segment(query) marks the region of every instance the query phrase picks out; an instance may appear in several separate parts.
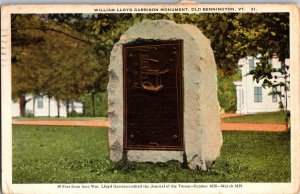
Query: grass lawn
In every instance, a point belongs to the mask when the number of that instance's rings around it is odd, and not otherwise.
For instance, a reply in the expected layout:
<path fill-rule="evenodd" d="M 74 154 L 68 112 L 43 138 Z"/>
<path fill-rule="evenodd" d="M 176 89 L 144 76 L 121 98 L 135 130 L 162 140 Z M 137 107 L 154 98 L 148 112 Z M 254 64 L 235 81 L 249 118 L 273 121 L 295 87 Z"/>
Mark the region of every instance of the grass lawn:
<path fill-rule="evenodd" d="M 78 121 L 87 120 L 98 120 L 103 121 L 107 120 L 107 117 L 14 117 L 11 119 L 16 120 L 51 120 L 49 121 L 54 120 L 80 120 Z"/>
<path fill-rule="evenodd" d="M 224 144 L 221 151 L 221 156 L 215 163 L 210 171 L 206 172 L 197 172 L 182 168 L 180 163 L 173 161 L 166 163 L 159 163 L 155 164 L 149 163 L 113 163 L 109 161 L 108 133 L 106 128 L 82 127 L 19 126 L 13 125 L 13 183 L 84 183 L 121 182 L 125 183 L 130 182 L 290 182 L 291 173 L 290 170 L 290 142 L 289 133 L 285 132 L 223 132 Z"/>
<path fill-rule="evenodd" d="M 223 117 L 222 122 L 228 122 L 247 123 L 285 123 L 285 112 L 281 111 L 277 112 L 262 113 L 246 115 L 235 117 L 230 117 L 224 118 Z"/>

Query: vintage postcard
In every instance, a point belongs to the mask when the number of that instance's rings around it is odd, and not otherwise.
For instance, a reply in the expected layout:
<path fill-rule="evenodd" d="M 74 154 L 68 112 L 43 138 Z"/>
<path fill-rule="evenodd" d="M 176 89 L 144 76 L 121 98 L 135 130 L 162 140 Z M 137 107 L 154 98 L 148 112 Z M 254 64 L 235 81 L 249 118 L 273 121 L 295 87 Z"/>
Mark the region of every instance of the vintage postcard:
<path fill-rule="evenodd" d="M 185 2 L 176 4 L 80 5 L 3 5 L 1 10 L 1 191 L 6 194 L 91 193 L 298 193 L 300 188 L 299 131 L 300 114 L 299 21 L 299 10 L 295 4 L 202 4 Z"/>

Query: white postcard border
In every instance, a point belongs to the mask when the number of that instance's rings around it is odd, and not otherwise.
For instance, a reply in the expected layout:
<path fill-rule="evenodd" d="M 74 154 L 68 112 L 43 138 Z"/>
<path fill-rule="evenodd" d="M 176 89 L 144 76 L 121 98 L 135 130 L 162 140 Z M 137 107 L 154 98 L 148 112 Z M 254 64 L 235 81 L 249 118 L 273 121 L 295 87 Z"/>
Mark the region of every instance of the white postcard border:
<path fill-rule="evenodd" d="M 1 10 L 2 19 L 1 28 L 1 52 L 2 56 L 1 67 L 1 91 L 2 105 L 1 110 L 2 116 L 1 120 L 2 128 L 2 186 L 4 193 L 88 193 L 103 193 L 131 193 L 131 194 L 144 192 L 167 193 L 224 193 L 290 193 L 299 191 L 300 177 L 299 159 L 300 137 L 300 132 L 299 128 L 300 124 L 300 114 L 299 110 L 300 104 L 300 98 L 299 94 L 300 84 L 299 78 L 300 76 L 299 63 L 300 59 L 299 54 L 299 11 L 296 5 L 264 4 L 241 4 L 237 5 L 231 4 L 160 4 L 156 5 L 134 4 L 128 5 L 13 5 L 3 6 Z M 291 83 L 291 152 L 292 170 L 291 183 L 212 183 L 221 186 L 216 188 L 205 188 L 205 185 L 210 185 L 211 183 L 195 183 L 196 187 L 187 189 L 183 188 L 172 188 L 171 185 L 178 185 L 178 183 L 160 183 L 154 184 L 146 183 L 142 183 L 142 185 L 148 185 L 149 188 L 134 188 L 130 189 L 114 188 L 114 185 L 139 185 L 141 184 L 115 184 L 111 183 L 97 184 L 12 184 L 12 140 L 11 97 L 11 45 L 10 40 L 11 36 L 10 25 L 10 14 L 19 13 L 33 13 L 37 14 L 56 13 L 102 13 L 105 8 L 123 9 L 123 11 L 109 12 L 104 13 L 160 13 L 160 11 L 156 12 L 140 11 L 141 9 L 162 8 L 162 7 L 173 8 L 187 8 L 186 13 L 212 13 L 216 11 L 206 11 L 210 8 L 228 8 L 228 10 L 234 7 L 234 11 L 228 11 L 237 13 L 286 12 L 290 12 L 290 23 Z M 169 187 L 164 189 L 150 188 L 153 185 L 169 185 Z M 231 185 L 242 184 L 241 188 L 234 187 L 230 189 Z M 63 185 L 75 186 L 73 188 L 59 188 Z M 111 185 L 112 188 L 101 188 L 105 185 Z M 166 11 L 165 13 L 178 13 L 178 11 Z M 194 183 L 184 183 L 181 185 L 193 185 Z M 98 186 L 99 188 L 91 188 L 91 185 Z M 220 11 L 216 13 L 226 13 L 226 11 Z M 104 9 L 101 11 L 95 11 L 95 9 Z M 131 9 L 131 11 L 126 12 L 126 9 Z M 237 8 L 243 8 L 241 11 Z M 82 188 L 88 186 L 90 188 Z"/>

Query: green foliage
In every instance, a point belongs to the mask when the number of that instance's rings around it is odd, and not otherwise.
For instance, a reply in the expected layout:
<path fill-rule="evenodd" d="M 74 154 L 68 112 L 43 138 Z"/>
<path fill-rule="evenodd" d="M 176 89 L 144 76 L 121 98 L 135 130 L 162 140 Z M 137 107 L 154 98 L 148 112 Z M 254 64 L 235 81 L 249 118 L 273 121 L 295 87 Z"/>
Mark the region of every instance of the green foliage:
<path fill-rule="evenodd" d="M 289 133 L 265 132 L 223 132 L 224 143 L 221 152 L 221 157 L 217 159 L 215 163 L 209 171 L 205 172 L 198 172 L 182 168 L 180 163 L 173 161 L 166 163 L 141 163 L 127 162 L 112 163 L 109 159 L 107 128 L 83 127 L 18 126 L 13 126 L 13 178 L 13 183 L 101 183 L 108 182 L 112 183 L 163 182 L 276 182 L 290 182 L 291 178 L 290 163 L 290 141 Z"/>
<path fill-rule="evenodd" d="M 236 90 L 235 86 L 233 82 L 241 79 L 241 74 L 242 73 L 238 72 L 233 75 L 229 76 L 225 76 L 225 74 L 221 71 L 219 69 L 218 74 L 218 98 L 220 106 L 224 109 L 226 113 L 231 112 L 235 112 L 236 110 Z"/>
<path fill-rule="evenodd" d="M 106 117 L 107 115 L 108 104 L 107 103 L 107 92 L 100 92 L 102 93 L 97 93 L 95 96 L 95 116 L 100 117 Z M 93 117 L 93 107 L 92 98 L 90 93 L 86 94 L 81 98 L 81 100 L 84 105 L 84 116 L 91 117 Z"/>
<path fill-rule="evenodd" d="M 71 117 L 78 117 L 83 116 L 82 113 L 78 113 L 74 110 L 72 110 L 69 114 L 68 116 Z"/>

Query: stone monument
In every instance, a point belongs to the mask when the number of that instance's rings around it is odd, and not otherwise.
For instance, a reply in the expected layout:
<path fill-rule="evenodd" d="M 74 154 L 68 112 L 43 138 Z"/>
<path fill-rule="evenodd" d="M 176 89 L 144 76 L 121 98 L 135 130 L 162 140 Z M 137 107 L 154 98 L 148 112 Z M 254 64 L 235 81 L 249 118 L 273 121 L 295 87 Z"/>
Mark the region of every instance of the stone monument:
<path fill-rule="evenodd" d="M 187 163 L 190 169 L 207 170 L 215 159 L 219 157 L 222 144 L 222 135 L 220 129 L 220 121 L 218 112 L 219 106 L 217 96 L 217 71 L 213 53 L 209 41 L 196 26 L 185 24 L 177 24 L 173 21 L 163 20 L 146 20 L 129 28 L 121 37 L 119 41 L 115 44 L 111 53 L 109 69 L 108 98 L 108 120 L 110 124 L 109 132 L 110 156 L 111 161 L 118 161 L 122 159 L 139 162 L 166 162 L 171 160 Z"/>

